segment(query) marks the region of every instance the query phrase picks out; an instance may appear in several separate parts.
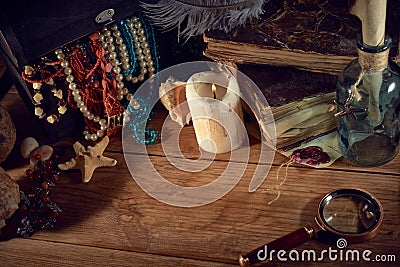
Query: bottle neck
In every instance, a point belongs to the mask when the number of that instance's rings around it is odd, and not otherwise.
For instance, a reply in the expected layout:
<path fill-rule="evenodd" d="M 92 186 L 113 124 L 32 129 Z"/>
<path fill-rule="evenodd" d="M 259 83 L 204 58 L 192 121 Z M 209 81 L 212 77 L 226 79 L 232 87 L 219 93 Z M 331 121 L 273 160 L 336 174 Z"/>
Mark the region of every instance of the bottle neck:
<path fill-rule="evenodd" d="M 357 40 L 358 52 L 358 57 L 359 55 L 358 61 L 364 71 L 370 72 L 376 72 L 381 71 L 386 68 L 388 64 L 389 56 L 390 49 L 392 42 L 391 38 L 386 34 L 384 43 L 382 46 L 372 47 L 364 44 L 360 35 Z"/>

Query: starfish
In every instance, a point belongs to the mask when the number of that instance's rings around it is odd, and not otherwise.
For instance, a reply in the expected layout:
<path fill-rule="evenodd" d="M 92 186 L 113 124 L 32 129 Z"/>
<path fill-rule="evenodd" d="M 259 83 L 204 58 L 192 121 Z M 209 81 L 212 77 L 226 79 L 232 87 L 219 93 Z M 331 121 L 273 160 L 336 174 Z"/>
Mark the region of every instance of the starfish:
<path fill-rule="evenodd" d="M 344 104 L 340 103 L 335 100 L 334 99 L 334 103 L 338 106 L 338 109 L 342 110 L 335 114 L 335 117 L 347 115 L 350 115 L 354 120 L 358 120 L 357 119 L 354 113 L 359 112 L 366 112 L 366 109 L 356 108 L 351 107 L 351 104 L 354 98 L 354 96 L 352 93 L 346 100 L 346 101 Z"/>
<path fill-rule="evenodd" d="M 91 180 L 94 170 L 99 167 L 104 167 L 115 166 L 117 162 L 115 159 L 109 158 L 102 155 L 109 142 L 108 136 L 106 136 L 98 143 L 94 147 L 88 146 L 86 149 L 80 142 L 75 142 L 73 146 L 76 156 L 70 160 L 62 164 L 59 164 L 58 166 L 61 170 L 80 169 L 82 176 L 82 182 L 87 183 Z"/>

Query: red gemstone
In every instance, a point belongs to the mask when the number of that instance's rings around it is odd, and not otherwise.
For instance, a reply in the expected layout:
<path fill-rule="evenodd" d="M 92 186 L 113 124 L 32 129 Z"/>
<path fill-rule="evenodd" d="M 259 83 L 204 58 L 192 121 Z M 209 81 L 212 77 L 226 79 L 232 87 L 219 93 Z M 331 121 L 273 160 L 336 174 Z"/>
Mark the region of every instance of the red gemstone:
<path fill-rule="evenodd" d="M 34 156 L 33 154 L 33 159 L 37 161 L 39 161 L 41 159 L 41 155 L 39 154 L 35 154 Z"/>
<path fill-rule="evenodd" d="M 34 173 L 32 169 L 27 169 L 26 172 L 27 178 L 32 181 L 34 177 L 33 175 Z"/>
<path fill-rule="evenodd" d="M 44 202 L 48 202 L 50 199 L 51 198 L 47 195 L 43 195 L 42 197 L 42 201 Z"/>
<path fill-rule="evenodd" d="M 47 182 L 43 182 L 41 185 L 42 189 L 43 189 L 47 190 L 49 187 L 48 183 Z"/>

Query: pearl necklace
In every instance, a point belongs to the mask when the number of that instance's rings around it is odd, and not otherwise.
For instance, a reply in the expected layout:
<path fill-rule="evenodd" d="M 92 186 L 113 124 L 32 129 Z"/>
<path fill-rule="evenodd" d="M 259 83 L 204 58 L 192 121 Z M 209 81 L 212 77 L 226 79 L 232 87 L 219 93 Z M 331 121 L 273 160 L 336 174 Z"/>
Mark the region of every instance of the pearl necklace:
<path fill-rule="evenodd" d="M 134 17 L 132 20 L 128 19 L 120 21 L 118 25 L 114 24 L 111 28 L 112 32 L 106 28 L 104 28 L 100 37 L 102 44 L 106 51 L 106 56 L 113 66 L 113 71 L 116 76 L 118 92 L 116 96 L 118 100 L 122 100 L 125 96 L 128 101 L 132 99 L 133 96 L 125 86 L 123 79 L 131 82 L 134 84 L 144 80 L 146 74 L 153 76 L 155 69 L 151 54 L 144 30 L 138 18 Z M 138 76 L 132 76 L 137 60 L 141 68 Z M 140 104 L 134 100 L 134 106 L 140 108 Z M 115 52 L 118 48 L 119 53 Z M 123 30 L 122 34 L 119 28 Z M 135 52 L 133 49 L 133 44 L 135 48 Z"/>
<path fill-rule="evenodd" d="M 88 120 L 93 121 L 99 124 L 100 128 L 96 133 L 90 134 L 88 130 L 85 130 L 83 133 L 86 140 L 98 141 L 96 140 L 104 136 L 104 132 L 107 128 L 107 123 L 105 119 L 100 119 L 100 117 L 95 115 L 89 111 L 87 107 L 83 101 L 78 89 L 76 83 L 74 83 L 74 77 L 72 74 L 72 70 L 69 66 L 69 62 L 65 58 L 65 56 L 61 48 L 55 51 L 57 58 L 63 59 L 61 65 L 64 69 L 64 73 L 67 77 L 66 76 L 66 81 L 68 85 L 68 89 L 71 90 L 71 93 L 80 111 Z"/>

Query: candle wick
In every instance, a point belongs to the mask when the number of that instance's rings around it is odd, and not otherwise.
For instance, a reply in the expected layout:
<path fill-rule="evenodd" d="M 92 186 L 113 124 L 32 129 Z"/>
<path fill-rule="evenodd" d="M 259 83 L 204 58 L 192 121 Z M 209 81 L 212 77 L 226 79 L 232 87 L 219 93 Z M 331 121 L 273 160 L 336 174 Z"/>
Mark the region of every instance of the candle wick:
<path fill-rule="evenodd" d="M 216 99 L 216 89 L 217 89 L 215 85 L 216 84 L 212 84 L 211 88 L 212 87 L 213 98 Z"/>

